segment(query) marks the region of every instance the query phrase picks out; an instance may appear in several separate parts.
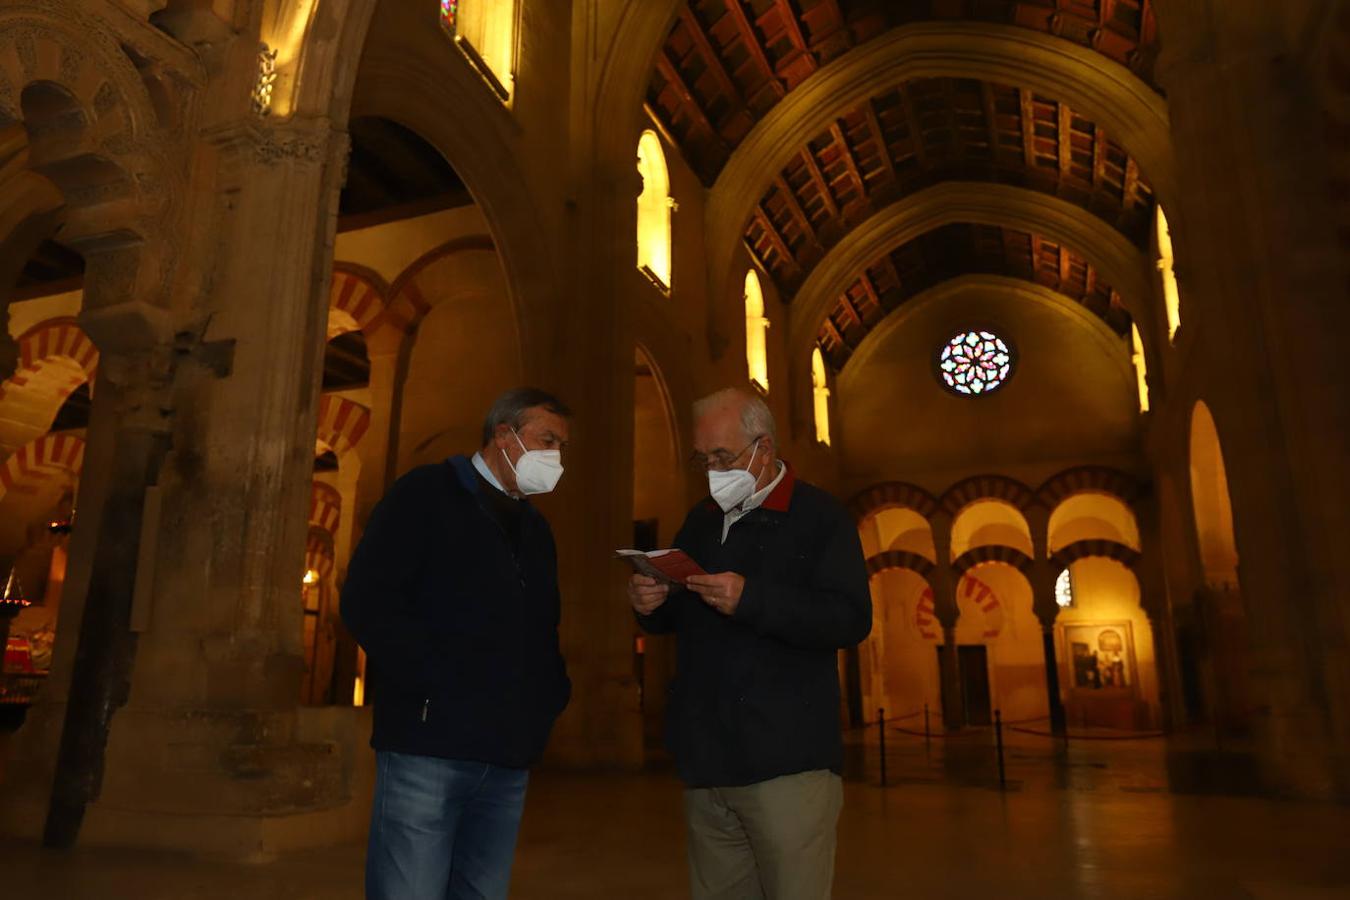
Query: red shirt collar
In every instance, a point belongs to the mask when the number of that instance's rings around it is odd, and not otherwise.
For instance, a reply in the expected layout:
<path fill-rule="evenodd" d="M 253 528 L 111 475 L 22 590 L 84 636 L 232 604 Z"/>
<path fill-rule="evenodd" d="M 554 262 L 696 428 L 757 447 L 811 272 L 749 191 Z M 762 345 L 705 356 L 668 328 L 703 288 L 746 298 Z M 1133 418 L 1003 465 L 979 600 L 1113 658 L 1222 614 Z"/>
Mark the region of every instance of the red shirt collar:
<path fill-rule="evenodd" d="M 784 468 L 783 476 L 777 485 L 765 499 L 761 507 L 778 512 L 788 512 L 796 480 L 794 469 L 788 461 L 783 460 Z"/>
<path fill-rule="evenodd" d="M 769 509 L 776 512 L 788 512 L 796 480 L 795 472 L 790 462 L 782 460 L 784 467 L 782 478 L 777 485 L 765 499 L 759 508 Z M 704 507 L 710 511 L 721 512 L 720 508 L 714 500 L 707 498 L 704 502 Z"/>

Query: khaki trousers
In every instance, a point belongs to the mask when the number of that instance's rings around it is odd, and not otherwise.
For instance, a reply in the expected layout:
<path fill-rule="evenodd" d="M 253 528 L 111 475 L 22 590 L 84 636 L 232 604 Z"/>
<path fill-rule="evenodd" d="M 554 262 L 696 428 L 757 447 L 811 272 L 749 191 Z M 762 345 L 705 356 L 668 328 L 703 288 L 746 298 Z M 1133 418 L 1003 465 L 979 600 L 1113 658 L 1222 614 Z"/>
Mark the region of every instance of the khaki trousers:
<path fill-rule="evenodd" d="M 832 889 L 837 823 L 842 804 L 842 779 L 826 769 L 779 777 L 743 787 L 687 789 L 684 793 L 692 900 L 828 900 Z"/>

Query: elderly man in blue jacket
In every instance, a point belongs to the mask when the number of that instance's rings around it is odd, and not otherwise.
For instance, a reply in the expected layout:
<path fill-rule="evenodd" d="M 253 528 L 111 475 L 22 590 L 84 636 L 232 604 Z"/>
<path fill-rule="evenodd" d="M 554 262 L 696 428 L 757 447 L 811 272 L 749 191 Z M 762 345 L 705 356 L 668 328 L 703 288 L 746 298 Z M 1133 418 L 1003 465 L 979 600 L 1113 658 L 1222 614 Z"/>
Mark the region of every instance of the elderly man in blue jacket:
<path fill-rule="evenodd" d="M 485 419 L 482 448 L 471 457 L 458 456 L 411 471 L 398 480 L 374 510 L 351 561 L 341 595 L 341 615 L 371 663 L 377 778 L 366 865 L 366 893 L 375 900 L 506 898 L 530 766 L 540 757 L 553 723 L 568 702 L 571 688 L 557 638 L 560 609 L 554 540 L 548 523 L 525 497 L 551 491 L 562 474 L 561 455 L 567 444 L 569 410 L 554 395 L 523 387 L 501 395 Z"/>
<path fill-rule="evenodd" d="M 648 632 L 677 634 L 677 673 L 668 711 L 666 739 L 684 783 L 691 893 L 695 900 L 822 900 L 831 896 L 836 826 L 842 799 L 837 652 L 867 637 L 872 619 L 868 577 L 857 529 L 850 516 L 829 494 L 801 480 L 778 456 L 775 423 L 765 402 L 742 391 L 726 389 L 695 404 L 695 463 L 709 478 L 710 495 L 689 513 L 674 542 L 710 574 L 688 578 L 687 589 L 673 590 L 643 575 L 632 576 L 627 593 L 641 625 Z"/>

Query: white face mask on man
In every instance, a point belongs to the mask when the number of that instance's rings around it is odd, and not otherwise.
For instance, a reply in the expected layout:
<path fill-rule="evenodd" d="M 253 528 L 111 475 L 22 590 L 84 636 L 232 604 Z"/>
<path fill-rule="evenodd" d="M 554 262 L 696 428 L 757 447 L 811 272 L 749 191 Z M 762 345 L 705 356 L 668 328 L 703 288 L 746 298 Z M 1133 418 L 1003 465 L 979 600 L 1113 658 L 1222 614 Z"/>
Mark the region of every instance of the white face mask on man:
<path fill-rule="evenodd" d="M 758 450 L 756 446 L 745 469 L 738 468 L 725 471 L 709 470 L 707 474 L 712 498 L 724 512 L 729 512 L 753 495 L 758 480 L 749 470 L 753 463 Z"/>
<path fill-rule="evenodd" d="M 526 448 L 518 432 L 512 430 L 513 434 L 524 451 L 514 466 L 503 448 L 502 453 L 515 475 L 518 490 L 521 494 L 528 495 L 548 493 L 554 490 L 564 471 L 559 450 L 531 450 Z"/>

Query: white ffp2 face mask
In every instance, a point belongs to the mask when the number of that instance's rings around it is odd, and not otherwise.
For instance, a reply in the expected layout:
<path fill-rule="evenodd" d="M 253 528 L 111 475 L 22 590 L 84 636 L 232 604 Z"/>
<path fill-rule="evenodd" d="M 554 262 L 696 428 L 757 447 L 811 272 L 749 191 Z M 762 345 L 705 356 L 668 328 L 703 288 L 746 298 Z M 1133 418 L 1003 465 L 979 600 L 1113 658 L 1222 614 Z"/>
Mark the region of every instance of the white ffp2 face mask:
<path fill-rule="evenodd" d="M 749 470 L 753 463 L 759 447 L 756 446 L 745 468 L 725 471 L 711 470 L 707 473 L 712 498 L 724 512 L 729 512 L 753 495 L 757 481 Z"/>
<path fill-rule="evenodd" d="M 513 466 L 508 455 L 502 450 L 504 457 L 516 476 L 517 488 L 523 495 L 530 495 L 548 493 L 554 490 L 564 471 L 559 450 L 531 450 L 526 448 L 518 433 L 513 430 L 513 434 L 524 452 Z"/>

